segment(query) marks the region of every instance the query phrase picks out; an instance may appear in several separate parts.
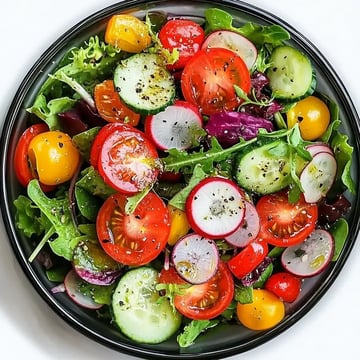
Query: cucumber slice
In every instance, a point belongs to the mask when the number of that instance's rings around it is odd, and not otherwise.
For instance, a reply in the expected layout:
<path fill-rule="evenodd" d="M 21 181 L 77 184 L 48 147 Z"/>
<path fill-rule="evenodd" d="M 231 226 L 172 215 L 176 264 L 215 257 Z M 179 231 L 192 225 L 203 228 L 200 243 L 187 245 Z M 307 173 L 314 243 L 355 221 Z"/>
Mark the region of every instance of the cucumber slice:
<path fill-rule="evenodd" d="M 150 267 L 140 267 L 129 271 L 121 278 L 114 292 L 112 300 L 112 309 L 115 322 L 118 326 L 124 335 L 137 342 L 152 344 L 156 344 L 166 340 L 179 330 L 181 323 L 181 315 L 173 309 L 168 300 L 164 298 L 159 301 L 159 294 L 155 287 L 158 282 L 158 272 Z"/>
<path fill-rule="evenodd" d="M 236 159 L 235 166 L 235 177 L 238 184 L 246 190 L 260 194 L 267 194 L 279 191 L 289 185 L 292 179 L 291 175 L 289 147 L 284 141 L 278 140 L 251 150 L 244 154 L 239 154 Z"/>
<path fill-rule="evenodd" d="M 304 54 L 298 50 L 290 46 L 280 46 L 275 48 L 270 57 L 270 66 L 266 73 L 270 81 L 269 85 L 275 97 L 284 101 L 292 102 L 297 101 L 310 95 L 314 92 L 316 85 L 316 76 L 309 58 Z"/>
<path fill-rule="evenodd" d="M 173 77 L 163 64 L 160 57 L 156 54 L 144 53 L 139 53 L 128 58 L 121 62 L 116 68 L 114 74 L 114 84 L 116 89 L 119 93 L 120 97 L 125 104 L 136 112 L 145 115 L 155 114 L 164 109 L 173 102 L 175 95 L 175 85 Z"/>

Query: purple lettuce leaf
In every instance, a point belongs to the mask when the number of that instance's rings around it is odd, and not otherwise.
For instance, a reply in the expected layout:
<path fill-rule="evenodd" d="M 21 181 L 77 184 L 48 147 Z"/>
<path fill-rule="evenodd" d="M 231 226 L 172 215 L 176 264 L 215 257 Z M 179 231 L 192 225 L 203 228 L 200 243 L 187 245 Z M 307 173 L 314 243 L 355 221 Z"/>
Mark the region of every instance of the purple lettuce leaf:
<path fill-rule="evenodd" d="M 230 111 L 232 112 L 220 112 L 211 115 L 205 127 L 205 129 L 210 136 L 215 136 L 221 145 L 225 148 L 229 147 L 239 142 L 239 138 L 246 140 L 256 137 L 260 128 L 265 129 L 270 132 L 273 131 L 273 123 L 269 120 L 243 112 Z"/>

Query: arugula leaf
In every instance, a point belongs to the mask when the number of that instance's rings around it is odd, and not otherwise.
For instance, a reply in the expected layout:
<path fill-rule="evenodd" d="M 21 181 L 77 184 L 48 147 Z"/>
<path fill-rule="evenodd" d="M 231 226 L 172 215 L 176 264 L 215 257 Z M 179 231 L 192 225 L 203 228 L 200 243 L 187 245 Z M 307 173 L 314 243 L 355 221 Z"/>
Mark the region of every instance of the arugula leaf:
<path fill-rule="evenodd" d="M 270 44 L 273 46 L 277 46 L 282 45 L 286 41 L 290 39 L 290 35 L 283 27 L 276 25 L 263 26 L 250 22 L 246 23 L 241 27 L 234 27 L 233 24 L 234 19 L 230 14 L 223 10 L 215 8 L 210 8 L 205 10 L 205 19 L 206 17 L 205 32 L 208 33 L 217 30 L 229 30 L 237 32 L 246 37 L 257 46 L 260 47 L 266 44 Z"/>
<path fill-rule="evenodd" d="M 177 341 L 180 347 L 185 348 L 183 347 L 188 347 L 193 344 L 196 339 L 199 335 L 203 333 L 207 330 L 214 327 L 219 324 L 220 321 L 216 319 L 212 320 L 193 320 L 185 326 L 183 332 L 177 336 Z"/>
<path fill-rule="evenodd" d="M 177 193 L 169 202 L 170 205 L 175 207 L 181 210 L 185 210 L 185 203 L 188 196 L 192 189 L 202 180 L 207 177 L 207 175 L 203 170 L 201 165 L 197 164 L 194 169 L 193 174 L 190 179 L 188 185 Z"/>
<path fill-rule="evenodd" d="M 162 159 L 164 166 L 164 170 L 177 173 L 181 171 L 185 174 L 192 174 L 196 165 L 201 164 L 203 172 L 210 173 L 214 170 L 214 163 L 225 160 L 233 153 L 242 149 L 250 144 L 255 142 L 256 138 L 247 141 L 241 140 L 236 144 L 229 148 L 223 149 L 215 137 L 211 137 L 211 142 L 210 149 L 206 151 L 202 148 L 197 152 L 188 153 L 187 151 L 172 149 L 168 150 L 168 156 Z"/>
<path fill-rule="evenodd" d="M 107 185 L 97 171 L 90 165 L 81 172 L 81 176 L 77 182 L 76 181 L 76 186 L 80 187 L 88 192 L 93 195 L 105 199 L 111 195 L 116 192 L 114 189 Z"/>
<path fill-rule="evenodd" d="M 100 131 L 101 127 L 94 127 L 90 129 L 82 132 L 73 136 L 72 140 L 75 145 L 84 159 L 89 162 L 90 161 L 90 157 L 91 147 L 94 140 L 99 131 Z"/>
<path fill-rule="evenodd" d="M 73 250 L 77 244 L 80 234 L 72 220 L 70 209 L 70 202 L 65 193 L 62 198 L 50 198 L 45 195 L 41 188 L 37 179 L 32 179 L 28 185 L 27 189 L 29 197 L 40 210 L 47 218 L 52 225 L 52 227 L 48 232 L 47 237 L 49 240 L 52 235 L 56 235 L 57 237 L 49 242 L 50 247 L 54 253 L 68 260 L 72 259 Z"/>

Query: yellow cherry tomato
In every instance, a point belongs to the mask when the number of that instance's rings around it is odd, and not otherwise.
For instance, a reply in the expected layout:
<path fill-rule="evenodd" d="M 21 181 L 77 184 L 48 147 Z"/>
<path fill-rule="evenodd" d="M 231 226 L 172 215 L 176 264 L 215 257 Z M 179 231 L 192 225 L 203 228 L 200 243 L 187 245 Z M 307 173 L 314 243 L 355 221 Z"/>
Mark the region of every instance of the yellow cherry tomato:
<path fill-rule="evenodd" d="M 114 46 L 124 51 L 131 53 L 139 53 L 150 45 L 151 41 L 151 37 L 146 24 L 135 16 L 126 14 L 118 14 L 111 17 L 107 25 L 105 33 L 105 42 Z"/>
<path fill-rule="evenodd" d="M 32 168 L 36 170 L 40 182 L 46 185 L 57 185 L 70 180 L 75 173 L 80 162 L 81 157 L 79 152 L 73 143 L 71 137 L 66 133 L 59 131 L 48 131 L 39 134 L 34 137 L 29 144 L 28 153 L 29 160 Z"/>
<path fill-rule="evenodd" d="M 280 322 L 285 317 L 285 307 L 283 302 L 278 297 L 268 290 L 262 289 L 253 289 L 253 303 L 245 304 L 237 303 L 237 315 L 240 322 L 246 327 L 252 330 L 264 330 L 272 328 Z"/>
<path fill-rule="evenodd" d="M 170 205 L 168 205 L 168 209 L 170 214 L 170 233 L 168 239 L 169 246 L 170 245 L 174 245 L 177 241 L 179 239 L 183 236 L 187 234 L 190 229 L 190 228 L 185 212 L 177 208 Z"/>
<path fill-rule="evenodd" d="M 328 107 L 325 102 L 318 98 L 314 96 L 310 96 L 302 100 L 301 100 L 287 112 L 287 123 L 289 128 L 293 127 L 298 122 L 301 135 L 304 140 L 308 140 L 310 141 L 315 140 L 322 136 L 328 128 L 330 121 L 330 112 Z"/>

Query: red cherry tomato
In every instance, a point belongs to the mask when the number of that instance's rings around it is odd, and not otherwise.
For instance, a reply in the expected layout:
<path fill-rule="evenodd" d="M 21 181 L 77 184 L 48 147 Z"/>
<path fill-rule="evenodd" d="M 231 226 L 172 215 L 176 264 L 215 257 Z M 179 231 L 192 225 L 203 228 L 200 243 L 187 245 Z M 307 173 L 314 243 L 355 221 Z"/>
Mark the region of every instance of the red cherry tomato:
<path fill-rule="evenodd" d="M 174 305 L 179 312 L 190 319 L 201 320 L 211 319 L 218 316 L 227 309 L 233 299 L 234 291 L 234 281 L 231 273 L 224 262 L 220 262 L 217 272 L 210 280 L 203 284 L 191 285 L 189 287 L 181 289 L 181 294 L 175 295 L 174 300 Z"/>
<path fill-rule="evenodd" d="M 266 242 L 261 240 L 254 240 L 245 247 L 236 255 L 229 260 L 227 264 L 233 275 L 240 279 L 242 278 L 254 270 L 264 259 L 268 253 L 268 246 Z"/>
<path fill-rule="evenodd" d="M 164 268 L 160 271 L 159 276 L 159 283 L 171 284 L 175 284 L 180 285 L 188 284 L 178 273 L 174 267 L 170 267 L 167 269 Z"/>
<path fill-rule="evenodd" d="M 115 91 L 114 84 L 113 80 L 106 80 L 101 83 L 97 84 L 94 89 L 94 96 L 95 104 L 100 116 L 105 120 L 109 122 L 124 122 L 130 125 L 135 126 L 139 123 L 140 115 L 136 113 L 127 107 L 121 100 L 118 93 Z"/>
<path fill-rule="evenodd" d="M 284 191 L 277 193 L 266 195 L 260 198 L 256 206 L 260 219 L 261 228 L 258 236 L 273 245 L 283 247 L 295 245 L 302 242 L 314 230 L 318 216 L 318 208 L 316 204 L 306 203 L 302 194 L 296 203 L 289 203 L 288 198 L 288 193 Z"/>
<path fill-rule="evenodd" d="M 168 65 L 168 70 L 175 70 L 182 69 L 197 51 L 199 51 L 205 39 L 205 34 L 201 26 L 193 21 L 184 19 L 173 19 L 166 22 L 159 32 L 159 39 L 163 47 L 171 51 L 175 49 L 179 50 L 179 58 L 174 64 Z"/>
<path fill-rule="evenodd" d="M 155 147 L 146 137 L 142 132 L 128 125 L 117 123 L 111 123 L 104 126 L 97 135 L 92 146 L 90 155 L 91 159 L 90 161 L 98 171 L 108 185 L 120 192 L 127 194 L 134 194 L 145 189 L 156 181 L 159 172 L 157 151 Z"/>
<path fill-rule="evenodd" d="M 271 275 L 265 284 L 265 289 L 270 291 L 277 296 L 282 300 L 286 302 L 292 302 L 296 300 L 300 293 L 301 289 L 301 279 L 287 272 L 279 272 Z"/>
<path fill-rule="evenodd" d="M 14 166 L 15 174 L 20 184 L 25 187 L 28 185 L 29 181 L 33 179 L 38 177 L 36 173 L 36 169 L 32 168 L 29 159 L 28 151 L 31 140 L 37 135 L 41 133 L 49 131 L 47 124 L 41 123 L 32 125 L 25 130 L 20 137 L 17 144 L 14 154 Z M 51 186 L 40 184 L 43 191 L 47 192 L 53 190 L 55 186 Z"/>
<path fill-rule="evenodd" d="M 184 98 L 189 102 L 199 107 L 200 111 L 207 115 L 222 111 L 230 111 L 236 109 L 242 101 L 236 94 L 233 85 L 239 86 L 245 93 L 249 92 L 251 84 L 250 75 L 248 68 L 242 58 L 230 50 L 221 48 L 211 48 L 198 51 L 188 62 L 183 71 L 181 79 L 181 87 Z"/>
<path fill-rule="evenodd" d="M 161 252 L 165 248 L 170 231 L 170 216 L 166 205 L 161 198 L 151 191 L 142 200 L 132 214 L 126 214 L 125 209 L 127 198 L 125 194 L 117 193 L 109 197 L 104 203 L 99 211 L 96 222 L 96 230 L 101 246 L 108 255 L 120 263 L 131 266 L 138 266 L 146 264 L 155 259 Z"/>

